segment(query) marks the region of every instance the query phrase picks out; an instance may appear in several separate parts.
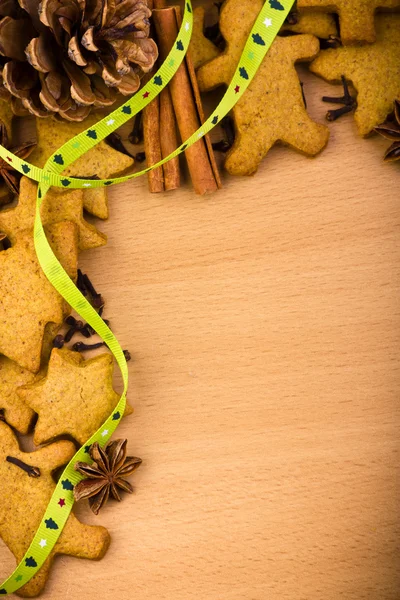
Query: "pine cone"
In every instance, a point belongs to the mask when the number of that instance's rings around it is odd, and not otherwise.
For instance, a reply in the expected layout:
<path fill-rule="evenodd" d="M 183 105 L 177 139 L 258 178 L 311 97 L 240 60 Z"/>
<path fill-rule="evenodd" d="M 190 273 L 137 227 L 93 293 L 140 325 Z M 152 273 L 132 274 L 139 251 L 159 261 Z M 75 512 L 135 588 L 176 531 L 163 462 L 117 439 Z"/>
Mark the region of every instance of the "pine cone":
<path fill-rule="evenodd" d="M 113 105 L 118 93 L 131 96 L 139 88 L 141 75 L 151 70 L 158 56 L 157 46 L 149 36 L 149 20 L 151 13 L 147 0 L 41 0 L 0 0 L 0 68 L 3 84 L 0 96 L 10 95 L 14 113 L 19 115 L 27 111 L 40 118 L 55 113 L 68 120 L 81 122 L 93 108 Z"/>

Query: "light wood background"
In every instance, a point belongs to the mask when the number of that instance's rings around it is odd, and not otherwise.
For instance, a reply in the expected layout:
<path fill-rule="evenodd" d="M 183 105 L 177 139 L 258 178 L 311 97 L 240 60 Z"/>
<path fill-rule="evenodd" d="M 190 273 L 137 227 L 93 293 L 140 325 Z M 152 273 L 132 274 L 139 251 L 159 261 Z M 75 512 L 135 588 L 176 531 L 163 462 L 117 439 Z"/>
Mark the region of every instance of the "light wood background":
<path fill-rule="evenodd" d="M 136 413 L 124 421 L 117 434 L 129 438 L 130 452 L 143 458 L 143 465 L 133 479 L 137 491 L 120 505 L 111 504 L 96 518 L 85 509 L 78 510 L 83 520 L 108 526 L 114 543 L 100 564 L 62 557 L 57 560 L 43 598 L 47 600 L 221 600 L 397 600 L 400 596 L 400 468 L 399 464 L 400 332 L 400 165 L 383 165 L 382 157 L 387 141 L 358 139 L 351 116 L 331 125 L 331 140 L 324 154 L 311 160 L 279 146 L 272 150 L 253 179 L 224 178 L 224 189 L 212 197 L 196 198 L 188 184 L 175 193 L 150 196 L 144 179 L 110 189 L 111 219 L 99 227 L 109 235 L 108 247 L 82 255 L 81 264 L 108 299 L 106 313 L 123 346 L 132 351 L 130 397 Z M 303 74 L 311 114 L 322 122 L 326 107 L 319 98 L 333 88 Z M 6 549 L 0 546 L 0 575 L 7 576 L 15 564 Z"/>

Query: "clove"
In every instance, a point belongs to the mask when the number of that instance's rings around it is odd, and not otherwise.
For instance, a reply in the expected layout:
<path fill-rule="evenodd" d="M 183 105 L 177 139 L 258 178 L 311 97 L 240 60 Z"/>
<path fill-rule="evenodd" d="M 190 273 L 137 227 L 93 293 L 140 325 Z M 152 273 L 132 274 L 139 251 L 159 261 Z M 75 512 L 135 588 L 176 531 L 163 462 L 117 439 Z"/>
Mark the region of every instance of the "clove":
<path fill-rule="evenodd" d="M 65 321 L 70 327 L 64 336 L 64 342 L 66 343 L 70 342 L 72 338 L 77 332 L 82 330 L 83 329 L 83 325 L 82 321 L 76 320 L 72 315 L 68 317 Z"/>
<path fill-rule="evenodd" d="M 139 163 L 143 163 L 146 159 L 146 156 L 145 152 L 138 152 L 135 156 L 135 160 Z"/>
<path fill-rule="evenodd" d="M 227 141 L 231 148 L 232 145 L 233 146 L 235 139 L 235 135 L 234 122 L 232 117 L 228 115 L 222 119 L 220 124 L 224 132 L 227 139 Z"/>
<path fill-rule="evenodd" d="M 83 278 L 83 274 L 81 270 L 79 269 L 78 268 L 77 282 L 77 286 L 80 292 L 85 296 L 87 296 L 87 291 L 84 282 Z"/>
<path fill-rule="evenodd" d="M 77 342 L 72 346 L 72 350 L 79 352 L 94 350 L 106 345 L 105 342 L 100 342 L 89 345 L 82 342 Z"/>
<path fill-rule="evenodd" d="M 105 138 L 106 143 L 112 148 L 134 159 L 134 155 L 131 154 L 124 145 L 122 141 L 122 139 L 120 135 L 114 132 L 113 132 Z"/>
<path fill-rule="evenodd" d="M 214 151 L 225 153 L 229 151 L 231 147 L 228 142 L 229 141 L 224 140 L 220 140 L 220 141 L 212 143 L 212 147 Z"/>
<path fill-rule="evenodd" d="M 331 48 L 335 49 L 342 46 L 343 45 L 339 37 L 331 35 L 328 39 L 321 39 L 320 42 L 320 46 L 321 50 L 325 49 L 329 49 Z"/>
<path fill-rule="evenodd" d="M 326 119 L 329 121 L 334 121 L 343 115 L 351 112 L 357 108 L 357 102 L 355 98 L 351 96 L 348 85 L 348 83 L 344 75 L 341 76 L 344 91 L 344 95 L 341 97 L 330 97 L 324 96 L 322 99 L 323 102 L 338 104 L 343 104 L 343 107 L 333 110 L 329 110 L 326 115 Z"/>
<path fill-rule="evenodd" d="M 63 335 L 62 334 L 58 334 L 53 340 L 53 347 L 59 349 L 60 349 L 64 346 L 65 340 Z"/>
<path fill-rule="evenodd" d="M 83 295 L 87 296 L 89 294 L 91 298 L 91 303 L 94 308 L 100 309 L 104 305 L 104 301 L 101 295 L 95 289 L 92 283 L 87 275 L 82 273 L 80 269 L 78 269 L 77 285 Z"/>
<path fill-rule="evenodd" d="M 142 142 L 143 140 L 143 129 L 142 116 L 142 112 L 139 112 L 135 117 L 133 128 L 131 133 L 129 134 L 128 139 L 131 144 L 136 145 Z"/>
<path fill-rule="evenodd" d="M 20 468 L 27 473 L 29 477 L 36 478 L 40 477 L 41 473 L 39 468 L 28 465 L 19 459 L 10 456 L 6 456 L 6 461 Z"/>

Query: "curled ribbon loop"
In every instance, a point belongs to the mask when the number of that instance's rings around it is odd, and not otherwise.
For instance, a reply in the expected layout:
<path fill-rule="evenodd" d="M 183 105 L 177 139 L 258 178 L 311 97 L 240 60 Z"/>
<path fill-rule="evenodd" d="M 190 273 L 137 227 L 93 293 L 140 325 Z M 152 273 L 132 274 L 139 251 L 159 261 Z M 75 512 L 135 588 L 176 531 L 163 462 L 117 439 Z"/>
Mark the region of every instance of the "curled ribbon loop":
<path fill-rule="evenodd" d="M 280 29 L 295 0 L 266 0 L 250 34 L 231 83 L 221 102 L 202 126 L 170 155 L 158 163 L 137 173 L 108 180 L 90 180 L 69 178 L 61 174 L 68 166 L 139 112 L 157 96 L 173 77 L 183 60 L 188 48 L 193 27 L 192 1 L 186 0 L 182 24 L 177 39 L 167 58 L 154 76 L 137 94 L 107 117 L 66 143 L 49 158 L 43 170 L 22 160 L 0 145 L 0 156 L 6 160 L 11 158 L 15 169 L 39 183 L 37 197 L 34 233 L 35 248 L 40 265 L 51 283 L 77 313 L 92 326 L 106 344 L 114 356 L 122 373 L 124 389 L 116 408 L 99 430 L 79 449 L 62 474 L 36 533 L 24 557 L 10 577 L 0 587 L 0 594 L 5 595 L 16 591 L 30 580 L 39 570 L 53 549 L 65 525 L 74 503 L 73 488 L 82 478 L 73 467 L 77 461 L 90 462 L 86 448 L 96 442 L 103 445 L 110 439 L 125 412 L 128 381 L 128 368 L 122 348 L 112 332 L 74 284 L 53 254 L 44 232 L 40 215 L 41 202 L 51 186 L 70 189 L 108 186 L 134 179 L 163 164 L 183 152 L 211 130 L 233 107 L 242 96 L 254 77 L 263 59 Z M 58 529 L 48 529 L 45 523 L 51 519 L 57 523 Z M 66 504 L 61 508 L 57 501 L 61 492 Z M 35 567 L 27 566 L 26 561 L 34 557 Z M 40 543 L 45 538 L 45 547 Z"/>

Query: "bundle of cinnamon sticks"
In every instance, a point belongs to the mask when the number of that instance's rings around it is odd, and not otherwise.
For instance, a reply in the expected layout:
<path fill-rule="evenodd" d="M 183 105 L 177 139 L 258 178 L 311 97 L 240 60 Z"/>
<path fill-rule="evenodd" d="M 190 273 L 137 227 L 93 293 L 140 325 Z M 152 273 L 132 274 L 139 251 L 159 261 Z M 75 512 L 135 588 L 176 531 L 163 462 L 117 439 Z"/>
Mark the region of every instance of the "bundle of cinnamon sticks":
<path fill-rule="evenodd" d="M 154 165 L 175 150 L 179 144 L 178 135 L 182 142 L 190 137 L 204 122 L 204 114 L 194 69 L 188 52 L 185 59 L 168 86 L 143 110 L 143 131 L 145 150 L 148 166 Z M 205 136 L 184 152 L 195 192 L 201 195 L 213 192 L 221 187 L 221 182 L 209 136 Z M 165 60 L 175 41 L 182 21 L 180 6 L 166 7 L 165 0 L 148 0 L 150 6 L 153 10 L 153 20 L 161 61 Z M 149 188 L 151 192 L 159 192 L 176 189 L 180 186 L 180 158 L 176 157 L 160 167 L 148 172 Z"/>

